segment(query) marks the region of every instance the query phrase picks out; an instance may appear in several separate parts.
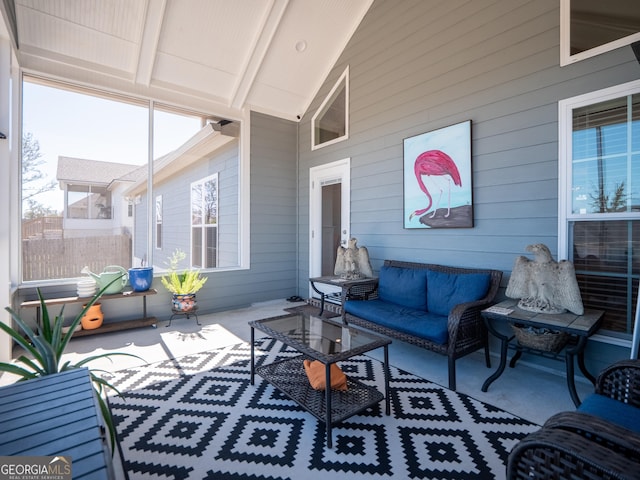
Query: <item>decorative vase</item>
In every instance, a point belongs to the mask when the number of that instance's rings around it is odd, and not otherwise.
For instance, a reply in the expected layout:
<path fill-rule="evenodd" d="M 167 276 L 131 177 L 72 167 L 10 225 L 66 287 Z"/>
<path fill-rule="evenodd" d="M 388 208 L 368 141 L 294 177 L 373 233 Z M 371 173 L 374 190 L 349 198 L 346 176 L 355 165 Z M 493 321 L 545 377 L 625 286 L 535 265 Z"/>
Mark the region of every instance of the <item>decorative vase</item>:
<path fill-rule="evenodd" d="M 180 312 L 187 312 L 195 310 L 197 302 L 196 301 L 196 293 L 190 294 L 172 294 L 172 310 Z"/>
<path fill-rule="evenodd" d="M 135 267 L 128 270 L 129 277 L 129 281 L 131 285 L 133 291 L 138 292 L 148 291 L 152 283 L 153 277 L 153 267 Z"/>
<path fill-rule="evenodd" d="M 98 328 L 102 325 L 104 317 L 103 313 L 101 310 L 101 303 L 95 303 L 89 308 L 81 320 L 82 329 L 89 330 Z M 86 308 L 86 305 L 82 306 Z"/>

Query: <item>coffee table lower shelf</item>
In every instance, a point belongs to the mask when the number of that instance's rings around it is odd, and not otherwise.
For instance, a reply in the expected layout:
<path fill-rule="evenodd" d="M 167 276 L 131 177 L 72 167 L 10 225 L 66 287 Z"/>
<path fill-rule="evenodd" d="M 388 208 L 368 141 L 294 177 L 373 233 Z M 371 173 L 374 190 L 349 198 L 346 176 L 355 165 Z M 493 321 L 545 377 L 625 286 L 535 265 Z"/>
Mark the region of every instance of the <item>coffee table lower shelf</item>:
<path fill-rule="evenodd" d="M 384 395 L 375 388 L 353 379 L 347 378 L 348 389 L 344 391 L 331 390 L 331 410 L 329 418 L 327 414 L 325 392 L 316 390 L 312 388 L 303 367 L 304 355 L 301 355 L 270 364 L 257 367 L 255 372 L 321 421 L 329 421 L 331 425 L 342 421 L 378 403 L 384 399 Z"/>

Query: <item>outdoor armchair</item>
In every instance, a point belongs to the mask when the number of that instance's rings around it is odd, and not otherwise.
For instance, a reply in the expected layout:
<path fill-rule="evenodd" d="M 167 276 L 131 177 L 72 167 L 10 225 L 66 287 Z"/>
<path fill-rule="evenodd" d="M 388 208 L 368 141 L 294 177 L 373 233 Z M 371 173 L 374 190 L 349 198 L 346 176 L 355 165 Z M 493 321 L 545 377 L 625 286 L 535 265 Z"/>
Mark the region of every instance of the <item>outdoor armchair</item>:
<path fill-rule="evenodd" d="M 615 363 L 603 370 L 597 379 L 595 393 L 587 397 L 577 411 L 559 413 L 548 419 L 540 430 L 527 436 L 514 447 L 509 456 L 507 470 L 508 480 L 523 479 L 640 479 L 640 360 L 626 360 Z"/>

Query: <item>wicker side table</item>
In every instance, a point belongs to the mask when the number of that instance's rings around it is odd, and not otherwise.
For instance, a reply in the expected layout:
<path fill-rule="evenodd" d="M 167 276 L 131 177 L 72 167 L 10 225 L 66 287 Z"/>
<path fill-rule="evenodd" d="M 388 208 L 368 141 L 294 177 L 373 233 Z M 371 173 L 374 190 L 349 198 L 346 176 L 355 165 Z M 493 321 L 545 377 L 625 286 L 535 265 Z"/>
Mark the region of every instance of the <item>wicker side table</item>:
<path fill-rule="evenodd" d="M 320 308 L 319 315 L 323 314 L 326 301 L 332 301 L 332 303 L 339 303 L 341 306 L 347 298 L 346 292 L 349 291 L 350 298 L 364 299 L 368 299 L 371 294 L 376 290 L 379 278 L 375 277 L 349 280 L 343 279 L 339 276 L 322 276 L 320 277 L 313 277 L 309 279 L 311 287 L 320 297 Z M 333 293 L 321 290 L 316 284 L 322 284 L 340 288 L 342 292 L 337 292 Z"/>

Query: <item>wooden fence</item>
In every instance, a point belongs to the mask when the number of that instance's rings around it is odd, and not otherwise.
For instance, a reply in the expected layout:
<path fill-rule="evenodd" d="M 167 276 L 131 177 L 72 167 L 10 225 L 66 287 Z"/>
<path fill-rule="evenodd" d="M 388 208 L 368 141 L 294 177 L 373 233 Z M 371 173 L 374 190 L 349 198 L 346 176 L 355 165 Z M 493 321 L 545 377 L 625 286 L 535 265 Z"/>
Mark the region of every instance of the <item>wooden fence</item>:
<path fill-rule="evenodd" d="M 22 224 L 22 239 L 37 238 L 63 238 L 63 217 L 59 216 L 46 216 L 27 220 L 23 219 Z"/>
<path fill-rule="evenodd" d="M 130 268 L 132 260 L 132 247 L 131 237 L 126 235 L 116 235 L 112 236 L 80 237 L 79 238 L 31 239 L 23 240 L 23 281 L 62 278 L 71 278 L 80 276 L 82 267 L 88 266 L 91 271 L 99 274 L 107 265 L 119 265 L 125 268 Z"/>

